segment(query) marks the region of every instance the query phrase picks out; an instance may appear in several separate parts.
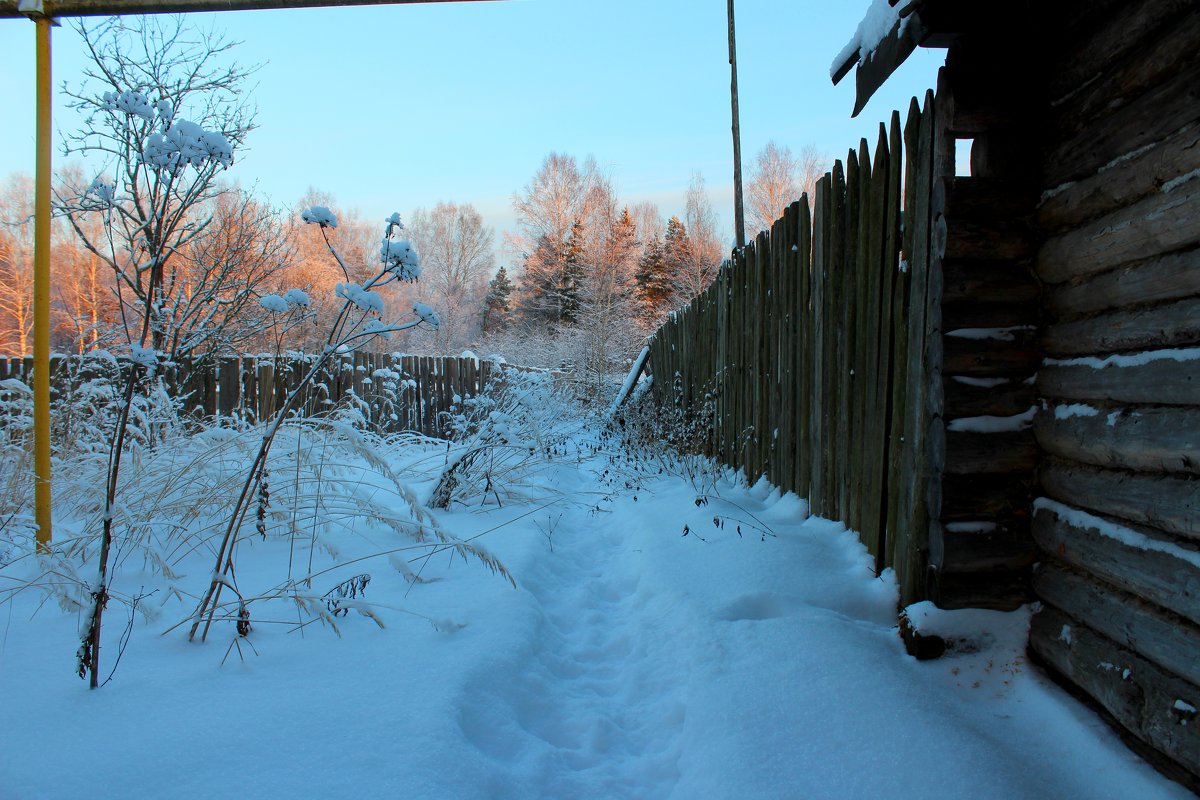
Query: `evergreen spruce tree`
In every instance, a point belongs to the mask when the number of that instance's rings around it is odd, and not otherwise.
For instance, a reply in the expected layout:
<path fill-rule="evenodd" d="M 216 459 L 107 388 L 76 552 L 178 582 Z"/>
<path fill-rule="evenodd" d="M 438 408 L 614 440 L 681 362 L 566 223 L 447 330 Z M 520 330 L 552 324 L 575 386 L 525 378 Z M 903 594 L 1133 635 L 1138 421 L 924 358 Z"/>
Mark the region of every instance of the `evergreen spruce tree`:
<path fill-rule="evenodd" d="M 583 259 L 585 240 L 585 231 L 582 222 L 577 219 L 574 223 L 566 243 L 566 249 L 564 254 L 557 293 L 559 301 L 559 321 L 565 323 L 574 323 L 578 321 L 582 304 L 583 285 L 585 276 L 585 267 Z"/>
<path fill-rule="evenodd" d="M 603 301 L 619 298 L 626 298 L 633 292 L 638 268 L 637 259 L 637 250 L 639 245 L 636 228 L 627 206 L 612 224 L 607 243 L 607 262 L 595 291 Z"/>
<path fill-rule="evenodd" d="M 668 223 L 664 240 L 664 257 L 666 272 L 672 282 L 686 269 L 690 254 L 691 245 L 685 225 L 677 216 L 672 216 Z"/>
<path fill-rule="evenodd" d="M 493 332 L 507 328 L 509 323 L 509 315 L 512 309 L 512 293 L 515 287 L 508 276 L 506 269 L 503 265 L 489 283 L 483 312 L 482 327 L 484 333 Z"/>
<path fill-rule="evenodd" d="M 640 303 L 642 312 L 647 317 L 656 317 L 670 300 L 670 286 L 667 273 L 662 241 L 656 233 L 649 242 L 639 263 L 635 278 L 636 282 L 636 295 Z"/>

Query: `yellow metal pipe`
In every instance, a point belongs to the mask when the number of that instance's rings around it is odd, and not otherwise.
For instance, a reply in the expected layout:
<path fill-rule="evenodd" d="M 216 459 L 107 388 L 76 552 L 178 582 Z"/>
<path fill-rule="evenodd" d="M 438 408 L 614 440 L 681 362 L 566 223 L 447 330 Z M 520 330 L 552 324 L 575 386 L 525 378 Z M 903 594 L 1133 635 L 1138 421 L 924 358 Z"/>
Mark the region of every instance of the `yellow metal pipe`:
<path fill-rule="evenodd" d="M 50 260 L 52 152 L 51 147 L 51 19 L 43 16 L 35 19 L 36 31 L 36 88 L 37 120 L 36 126 L 34 288 L 34 416 L 35 515 L 38 551 L 47 551 L 52 538 L 51 516 L 50 396 Z"/>

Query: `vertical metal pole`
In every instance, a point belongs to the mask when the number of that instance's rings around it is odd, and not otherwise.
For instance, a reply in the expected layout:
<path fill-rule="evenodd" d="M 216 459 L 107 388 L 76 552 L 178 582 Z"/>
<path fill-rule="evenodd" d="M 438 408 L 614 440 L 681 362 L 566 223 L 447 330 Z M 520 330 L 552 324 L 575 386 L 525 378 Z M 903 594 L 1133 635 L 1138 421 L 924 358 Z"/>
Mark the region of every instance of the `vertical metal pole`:
<path fill-rule="evenodd" d="M 36 124 L 34 290 L 34 390 L 35 519 L 37 524 L 37 549 L 46 552 L 52 539 L 51 520 L 51 467 L 49 398 L 50 394 L 50 302 L 51 173 L 52 169 L 51 138 L 51 18 L 40 16 L 35 19 L 36 31 Z"/>
<path fill-rule="evenodd" d="M 740 140 L 740 132 L 734 15 L 734 0 L 728 0 L 729 58 L 731 69 L 732 136 L 733 140 L 735 225 L 736 245 L 739 249 L 745 247 L 745 232 L 743 206 Z"/>

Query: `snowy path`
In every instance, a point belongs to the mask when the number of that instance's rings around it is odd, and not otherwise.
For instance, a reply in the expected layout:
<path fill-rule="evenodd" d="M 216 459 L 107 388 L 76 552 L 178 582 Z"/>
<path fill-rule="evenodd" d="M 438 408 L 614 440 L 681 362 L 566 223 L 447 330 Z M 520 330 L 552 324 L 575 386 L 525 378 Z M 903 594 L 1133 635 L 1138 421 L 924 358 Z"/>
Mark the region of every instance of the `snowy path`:
<path fill-rule="evenodd" d="M 645 596 L 638 593 L 639 577 L 618 555 L 621 551 L 620 533 L 604 525 L 590 541 L 562 535 L 552 557 L 541 560 L 522 578 L 538 610 L 528 649 L 516 653 L 512 682 L 496 683 L 490 675 L 477 675 L 465 688 L 460 720 L 466 738 L 499 763 L 510 763 L 529 750 L 536 754 L 532 777 L 547 796 L 582 797 L 602 788 L 605 796 L 665 796 L 678 778 L 679 736 L 686 709 L 661 664 L 668 643 L 644 622 Z"/>
<path fill-rule="evenodd" d="M 229 637 L 198 647 L 159 633 L 164 625 L 139 625 L 114 683 L 90 694 L 70 672 L 76 620 L 46 609 L 29 625 L 34 603 L 10 604 L 0 620 L 0 729 L 10 733 L 0 745 L 0 799 L 80 796 L 205 798 L 396 797 L 478 800 L 630 798 L 716 800 L 969 797 L 973 800 L 1189 798 L 1134 757 L 1097 718 L 1060 692 L 1023 660 L 1024 613 L 985 617 L 990 637 L 981 651 L 920 664 L 905 655 L 895 629 L 895 587 L 873 575 L 863 546 L 837 523 L 807 518 L 803 501 L 721 479 L 703 497 L 684 479 L 662 474 L 629 491 L 602 480 L 602 461 L 557 464 L 529 487 L 530 502 L 444 514 L 442 522 L 463 538 L 491 530 L 482 540 L 517 577 L 517 589 L 472 564 L 435 558 L 423 573 L 435 581 L 412 589 L 385 565 L 373 566 L 369 594 L 388 628 L 354 615 L 341 618 L 342 638 L 314 625 L 303 637 L 261 621 L 251 636 L 259 653 L 219 666 Z M 252 581 L 254 560 L 277 563 L 288 556 L 285 545 L 268 541 L 243 552 L 243 581 Z"/>

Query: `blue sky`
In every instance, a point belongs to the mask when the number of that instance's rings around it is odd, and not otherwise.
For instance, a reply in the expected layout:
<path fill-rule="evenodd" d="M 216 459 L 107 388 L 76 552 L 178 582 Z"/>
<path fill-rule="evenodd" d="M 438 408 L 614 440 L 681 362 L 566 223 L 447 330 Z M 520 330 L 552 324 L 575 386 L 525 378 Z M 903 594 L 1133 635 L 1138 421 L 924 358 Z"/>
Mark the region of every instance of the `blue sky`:
<path fill-rule="evenodd" d="M 596 157 L 626 201 L 653 200 L 667 216 L 680 212 L 692 171 L 702 172 L 727 234 L 731 234 L 732 164 L 725 0 L 507 0 L 483 2 L 196 14 L 197 23 L 215 26 L 239 42 L 237 60 L 264 65 L 254 78 L 259 125 L 230 175 L 281 205 L 292 205 L 310 186 L 333 194 L 338 204 L 380 217 L 445 200 L 474 203 L 498 232 L 512 226 L 511 194 L 529 181 L 549 151 Z M 878 123 L 933 83 L 945 51 L 919 50 L 853 121 L 853 75 L 834 88 L 828 77 L 829 63 L 854 32 L 869 0 L 739 0 L 736 7 L 743 162 L 748 171 L 755 153 L 770 139 L 797 150 L 809 143 L 839 158 L 864 135 L 873 145 Z M 0 177 L 14 171 L 33 172 L 34 26 L 24 20 L 0 20 L 0 103 L 6 121 L 0 128 Z M 54 83 L 75 82 L 83 64 L 82 46 L 67 25 L 54 30 Z M 71 118 L 56 106 L 56 125 L 68 125 Z"/>

